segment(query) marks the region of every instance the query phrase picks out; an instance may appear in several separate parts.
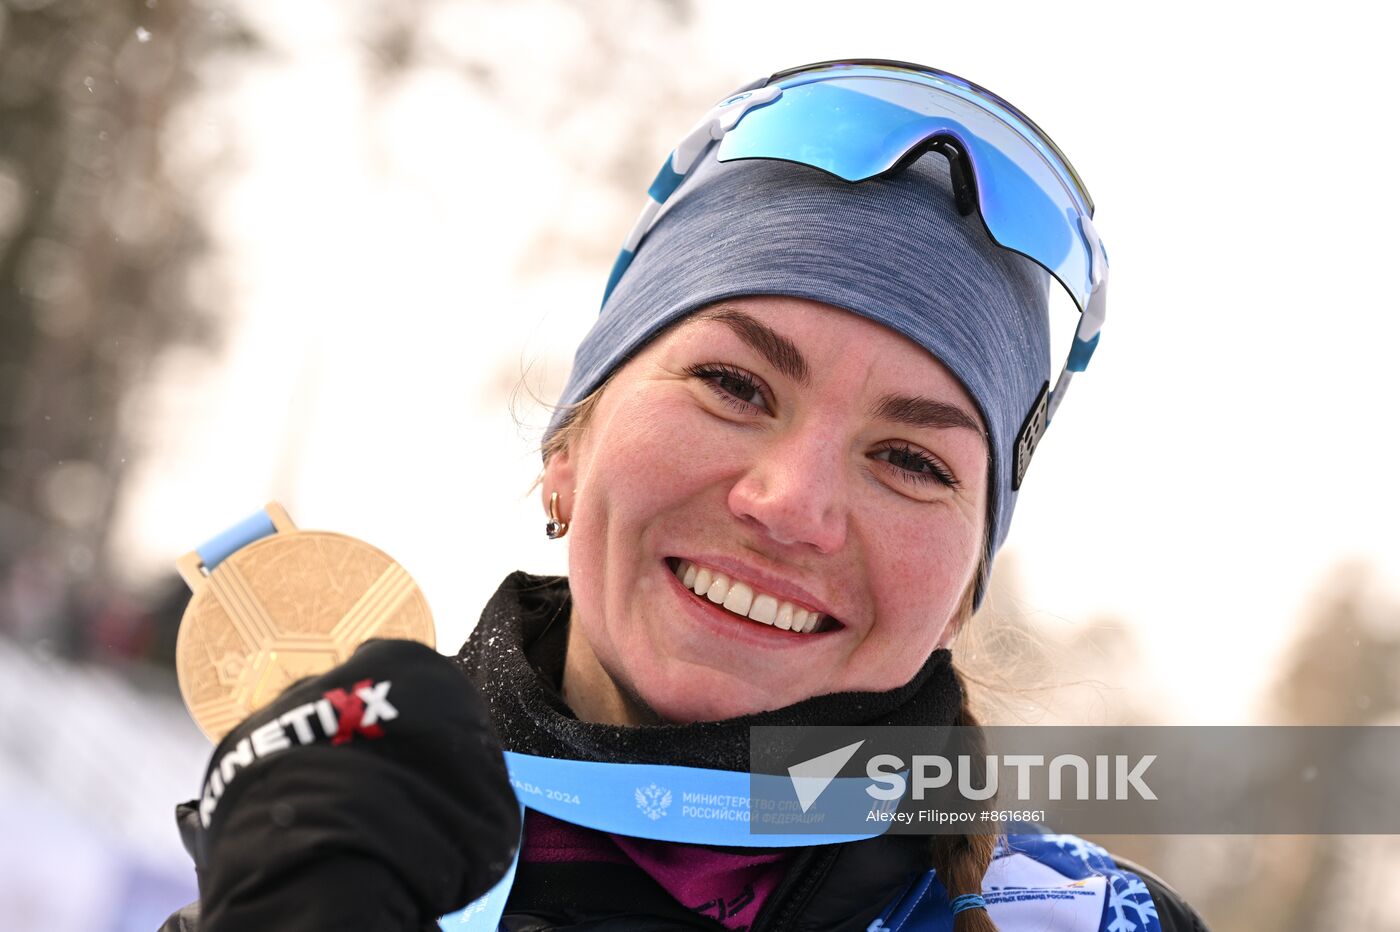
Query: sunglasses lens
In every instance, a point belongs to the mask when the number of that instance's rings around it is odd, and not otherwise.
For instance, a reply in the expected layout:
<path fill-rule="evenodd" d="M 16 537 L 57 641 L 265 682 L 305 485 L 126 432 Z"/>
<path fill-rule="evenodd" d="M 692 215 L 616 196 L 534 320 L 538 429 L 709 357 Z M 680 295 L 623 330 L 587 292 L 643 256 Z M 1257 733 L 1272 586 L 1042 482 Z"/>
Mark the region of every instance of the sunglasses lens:
<path fill-rule="evenodd" d="M 755 158 L 778 159 L 809 165 L 854 183 L 892 170 L 906 155 L 940 136 L 955 141 L 971 161 L 981 215 L 994 241 L 1041 264 L 1065 286 L 1081 309 L 1086 308 L 1091 289 L 1091 249 L 1080 228 L 1079 217 L 1090 214 L 1086 201 L 1049 145 L 1022 123 L 1016 115 L 971 89 L 936 77 L 897 72 L 888 75 L 799 73 L 779 82 L 785 89 L 775 101 L 752 108 L 722 139 L 716 156 L 721 161 Z"/>

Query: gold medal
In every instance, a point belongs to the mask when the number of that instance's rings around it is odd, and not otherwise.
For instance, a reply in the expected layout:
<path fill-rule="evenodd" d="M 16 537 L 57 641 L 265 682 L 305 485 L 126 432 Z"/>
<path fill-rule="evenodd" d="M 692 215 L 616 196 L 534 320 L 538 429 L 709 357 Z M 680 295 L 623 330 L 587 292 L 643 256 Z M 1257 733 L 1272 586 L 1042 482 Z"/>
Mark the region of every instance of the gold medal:
<path fill-rule="evenodd" d="M 216 742 L 252 712 L 272 701 L 294 680 L 324 672 L 346 660 L 362 642 L 374 637 L 410 639 L 435 646 L 435 630 L 426 600 L 408 573 L 385 553 L 359 539 L 331 532 L 298 530 L 280 505 L 270 502 L 265 511 L 276 531 L 235 550 L 208 571 L 198 550 L 185 555 L 175 564 L 194 594 L 181 620 L 176 647 L 176 674 L 186 706 L 205 735 Z"/>

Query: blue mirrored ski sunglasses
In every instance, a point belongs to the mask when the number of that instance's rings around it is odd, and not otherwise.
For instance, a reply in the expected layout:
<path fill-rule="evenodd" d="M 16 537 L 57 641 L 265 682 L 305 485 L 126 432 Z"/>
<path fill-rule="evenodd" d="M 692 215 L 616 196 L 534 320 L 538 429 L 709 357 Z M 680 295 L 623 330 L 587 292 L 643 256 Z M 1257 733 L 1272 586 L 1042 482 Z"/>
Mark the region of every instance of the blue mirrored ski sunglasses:
<path fill-rule="evenodd" d="M 1049 399 L 1048 417 L 1053 417 L 1074 372 L 1084 371 L 1096 345 L 1106 310 L 1107 259 L 1092 222 L 1094 204 L 1078 175 L 1053 141 L 1020 111 L 995 94 L 954 75 L 910 63 L 878 60 L 854 60 L 803 65 L 752 83 L 722 100 L 691 130 L 671 154 L 650 186 L 648 203 L 625 242 L 609 277 L 604 304 L 621 278 L 666 201 L 713 143 L 720 161 L 760 158 L 804 163 L 852 183 L 898 172 L 929 150 L 939 152 L 949 160 L 958 210 L 965 216 L 977 210 L 993 241 L 1040 264 L 1065 287 L 1082 313 L 1072 346 Z"/>

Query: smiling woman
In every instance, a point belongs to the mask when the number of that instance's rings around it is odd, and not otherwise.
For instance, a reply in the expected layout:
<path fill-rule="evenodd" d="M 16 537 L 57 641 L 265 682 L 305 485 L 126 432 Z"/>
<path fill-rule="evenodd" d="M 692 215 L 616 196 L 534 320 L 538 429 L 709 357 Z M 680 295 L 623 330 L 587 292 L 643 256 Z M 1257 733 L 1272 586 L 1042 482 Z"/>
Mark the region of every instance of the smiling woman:
<path fill-rule="evenodd" d="M 478 857 L 476 878 L 505 875 L 493 890 L 447 921 L 485 930 L 932 930 L 1201 930 L 1199 918 L 1154 877 L 1077 838 L 1028 834 L 884 835 L 857 841 L 748 833 L 748 738 L 751 725 L 964 726 L 981 736 L 950 649 L 982 599 L 1034 449 L 1071 379 L 1093 353 L 1103 315 L 1107 268 L 1083 185 L 1051 141 L 1008 103 L 964 81 L 920 66 L 852 61 L 785 71 L 724 98 L 668 158 L 613 271 L 599 319 L 583 341 L 543 448 L 542 498 L 549 537 L 569 542 L 569 577 L 509 576 L 456 659 L 480 689 L 526 815 L 517 859 Z M 467 895 L 455 882 L 432 898 L 411 880 L 456 881 L 464 868 L 413 867 L 356 847 L 354 865 L 424 918 Z M 1071 354 L 1052 391 L 1047 298 L 1053 276 L 1082 311 Z M 490 741 L 442 738 L 463 756 L 482 755 L 480 784 L 447 793 L 445 810 L 486 791 L 502 757 Z M 400 807 L 401 824 L 451 851 L 488 850 Z M 219 903 L 253 901 L 276 883 L 265 878 L 231 887 Z M 219 804 L 255 826 L 257 810 L 226 796 Z M 418 721 L 384 726 L 389 734 L 430 735 Z M 424 759 L 384 755 L 388 774 Z M 232 856 L 210 845 L 208 873 Z M 334 824 L 357 807 L 315 814 Z M 381 819 L 366 834 L 394 835 Z"/>
<path fill-rule="evenodd" d="M 517 577 L 498 595 L 522 621 L 503 631 L 491 609 L 461 656 L 491 695 L 504 642 L 520 652 L 509 669 L 544 680 L 543 691 L 497 686 L 497 720 L 509 748 L 553 756 L 742 769 L 748 724 L 977 724 L 948 650 L 982 598 L 1032 453 L 1073 372 L 1082 370 L 1098 339 L 1107 270 L 1084 188 L 1052 143 L 1010 105 L 945 74 L 886 63 L 849 63 L 793 70 L 721 101 L 669 158 L 618 261 L 599 320 L 583 342 L 543 449 L 542 503 L 569 526 L 569 579 L 552 582 Z M 930 928 L 1029 928 L 1098 929 L 1106 907 L 1088 918 L 1047 910 L 989 902 L 981 893 L 995 855 L 1007 886 L 1006 855 L 1031 845 L 983 835 L 881 840 L 780 855 L 647 843 L 612 833 L 601 847 L 624 855 L 600 889 L 577 862 L 596 864 L 595 836 L 531 811 L 511 905 L 549 929 L 615 915 L 621 890 L 649 886 L 733 929 L 875 928 L 898 908 L 897 890 L 929 867 Z M 1199 919 L 1153 877 L 1144 881 L 1102 853 L 1092 871 L 1140 894 L 1139 926 L 1114 914 L 1115 929 L 1201 929 Z M 1083 312 L 1071 358 L 1051 393 L 1047 303 L 1052 274 L 1074 294 Z M 675 914 L 652 904 L 648 928 L 679 924 Z M 509 592 L 528 586 L 537 622 Z M 542 586 L 558 586 L 555 599 L 536 599 Z M 553 703 L 562 721 L 538 710 Z"/>

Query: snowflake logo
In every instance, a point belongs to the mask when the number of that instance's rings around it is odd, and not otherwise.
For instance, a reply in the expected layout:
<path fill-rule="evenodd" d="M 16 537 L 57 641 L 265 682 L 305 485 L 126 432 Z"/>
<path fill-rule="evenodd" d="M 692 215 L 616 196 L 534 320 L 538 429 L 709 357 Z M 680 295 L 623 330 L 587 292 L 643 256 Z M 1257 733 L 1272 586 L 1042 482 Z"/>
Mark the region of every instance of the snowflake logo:
<path fill-rule="evenodd" d="M 1120 876 L 1112 878 L 1109 891 L 1110 898 L 1109 905 L 1115 917 L 1106 928 L 1106 932 L 1138 932 L 1158 928 L 1157 924 L 1148 921 L 1159 918 L 1146 884 L 1139 878 L 1125 878 Z M 1134 914 L 1134 919 L 1129 919 L 1127 913 L 1130 909 Z"/>
<path fill-rule="evenodd" d="M 666 815 L 668 807 L 672 804 L 672 795 L 669 790 L 652 783 L 645 787 L 640 787 L 635 790 L 634 795 L 638 809 L 650 819 L 654 821 Z"/>
<path fill-rule="evenodd" d="M 1075 836 L 1057 836 L 1054 840 L 1055 845 L 1081 861 L 1088 866 L 1092 866 L 1091 857 L 1103 853 L 1101 848 Z"/>

